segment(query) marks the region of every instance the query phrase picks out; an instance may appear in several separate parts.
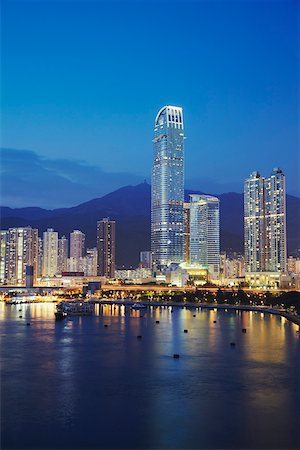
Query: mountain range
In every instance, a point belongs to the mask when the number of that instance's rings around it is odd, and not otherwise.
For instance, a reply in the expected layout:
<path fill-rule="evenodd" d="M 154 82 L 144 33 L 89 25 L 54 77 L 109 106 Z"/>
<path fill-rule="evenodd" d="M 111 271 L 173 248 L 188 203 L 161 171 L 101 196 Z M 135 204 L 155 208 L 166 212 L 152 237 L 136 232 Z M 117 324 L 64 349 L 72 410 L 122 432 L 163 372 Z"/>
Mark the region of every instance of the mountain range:
<path fill-rule="evenodd" d="M 54 228 L 59 234 L 68 236 L 71 231 L 78 229 L 86 234 L 86 247 L 92 247 L 96 245 L 96 221 L 106 217 L 116 220 L 116 257 L 117 267 L 124 267 L 137 266 L 139 259 L 139 251 L 150 249 L 150 212 L 151 186 L 145 182 L 134 186 L 125 186 L 100 198 L 97 198 L 74 207 L 56 209 L 50 210 L 37 207 L 15 208 L 0 206 L 1 220 L 1 229 L 20 226 L 31 226 L 38 229 L 40 234 L 48 228 Z M 221 250 L 243 252 L 243 194 L 230 192 L 216 195 L 220 200 Z M 300 248 L 300 199 L 287 194 L 287 230 L 288 254 L 295 254 Z M 198 191 L 186 190 L 185 195 L 187 201 L 190 193 L 202 193 Z"/>

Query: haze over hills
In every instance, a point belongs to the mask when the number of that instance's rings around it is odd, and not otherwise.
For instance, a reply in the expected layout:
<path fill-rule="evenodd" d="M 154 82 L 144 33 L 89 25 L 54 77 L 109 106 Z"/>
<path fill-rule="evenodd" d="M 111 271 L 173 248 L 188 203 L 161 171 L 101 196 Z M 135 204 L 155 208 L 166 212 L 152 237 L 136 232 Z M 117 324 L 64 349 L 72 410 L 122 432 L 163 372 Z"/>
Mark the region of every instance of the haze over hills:
<path fill-rule="evenodd" d="M 1 207 L 1 229 L 18 226 L 31 226 L 39 229 L 40 236 L 47 228 L 53 228 L 59 232 L 60 236 L 64 234 L 69 238 L 69 233 L 75 229 L 83 231 L 86 235 L 86 247 L 92 247 L 96 245 L 96 222 L 104 217 L 109 217 L 116 220 L 116 258 L 118 267 L 124 267 L 137 266 L 139 259 L 139 250 L 150 250 L 150 201 L 151 189 L 149 184 L 143 183 L 135 186 L 126 186 L 99 198 L 94 199 L 74 207 L 49 210 L 37 207 L 17 208 Z M 218 195 L 220 202 L 221 241 L 221 250 L 227 250 L 243 252 L 243 194 L 230 192 Z M 295 254 L 300 247 L 300 238 L 298 230 L 300 229 L 300 199 L 287 194 L 287 224 L 288 254 Z M 200 193 L 199 191 L 185 190 L 186 201 L 190 193 Z"/>

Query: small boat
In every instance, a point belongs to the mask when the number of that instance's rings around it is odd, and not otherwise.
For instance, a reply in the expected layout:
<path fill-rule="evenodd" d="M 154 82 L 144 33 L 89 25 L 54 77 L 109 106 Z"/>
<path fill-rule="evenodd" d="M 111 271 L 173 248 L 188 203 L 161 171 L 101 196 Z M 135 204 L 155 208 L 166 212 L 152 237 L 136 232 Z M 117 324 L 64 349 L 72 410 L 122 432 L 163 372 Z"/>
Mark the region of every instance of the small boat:
<path fill-rule="evenodd" d="M 147 308 L 146 307 L 146 306 L 142 304 L 138 303 L 134 303 L 131 307 L 131 308 L 136 310 L 141 309 Z"/>
<path fill-rule="evenodd" d="M 63 319 L 68 316 L 83 316 L 92 315 L 94 312 L 94 306 L 92 303 L 81 301 L 75 301 L 71 302 L 62 302 L 57 305 L 55 315 L 56 319 L 59 320 Z"/>

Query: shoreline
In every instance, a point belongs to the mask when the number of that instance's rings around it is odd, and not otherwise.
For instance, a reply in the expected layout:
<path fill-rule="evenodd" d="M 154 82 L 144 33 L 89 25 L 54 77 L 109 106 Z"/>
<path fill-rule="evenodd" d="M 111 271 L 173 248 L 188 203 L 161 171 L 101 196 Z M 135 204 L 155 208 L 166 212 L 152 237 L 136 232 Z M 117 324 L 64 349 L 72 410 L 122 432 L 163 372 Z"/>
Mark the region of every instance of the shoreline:
<path fill-rule="evenodd" d="M 155 302 L 151 301 L 147 302 L 143 301 L 137 301 L 125 299 L 106 300 L 102 299 L 90 299 L 89 302 L 93 304 L 106 305 L 114 305 L 112 304 L 130 306 L 137 303 L 146 306 L 154 306 L 159 307 L 163 306 L 168 307 L 175 307 L 197 309 L 195 308 L 206 309 L 232 310 L 241 311 L 251 311 L 278 315 L 283 317 L 300 327 L 300 316 L 292 314 L 284 310 L 276 309 L 271 307 L 265 306 L 236 305 L 204 303 L 160 302 Z M 47 301 L 26 301 L 18 303 L 16 305 L 29 304 L 52 303 L 59 303 L 59 300 L 51 300 Z M 79 299 L 62 299 L 62 301 L 74 301 Z M 12 305 L 12 303 L 2 300 L 6 305 Z"/>
<path fill-rule="evenodd" d="M 284 310 L 279 310 L 271 307 L 263 306 L 237 305 L 220 304 L 202 303 L 192 303 L 170 302 L 137 302 L 130 300 L 102 300 L 91 300 L 91 303 L 100 304 L 106 304 L 110 305 L 115 304 L 132 306 L 133 304 L 138 303 L 145 306 L 156 306 L 179 307 L 184 308 L 182 307 L 192 308 L 196 309 L 196 308 L 228 310 L 229 309 L 233 310 L 248 311 L 265 312 L 270 314 L 279 315 L 294 323 L 300 327 L 300 316 L 289 313 Z"/>

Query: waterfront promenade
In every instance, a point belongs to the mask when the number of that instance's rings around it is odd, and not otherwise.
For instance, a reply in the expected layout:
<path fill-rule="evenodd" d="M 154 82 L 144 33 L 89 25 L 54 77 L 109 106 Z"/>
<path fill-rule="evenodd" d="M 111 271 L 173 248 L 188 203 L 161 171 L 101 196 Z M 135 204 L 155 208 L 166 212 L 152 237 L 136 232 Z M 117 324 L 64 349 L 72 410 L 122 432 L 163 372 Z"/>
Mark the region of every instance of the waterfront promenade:
<path fill-rule="evenodd" d="M 169 307 L 187 308 L 196 309 L 212 309 L 227 310 L 250 311 L 254 311 L 263 313 L 267 313 L 282 316 L 296 324 L 300 326 L 300 316 L 288 312 L 284 309 L 279 309 L 266 306 L 237 305 L 203 303 L 174 302 L 170 301 L 165 302 L 153 301 L 136 301 L 129 299 L 119 299 L 115 300 L 105 299 L 94 299 L 89 301 L 96 304 L 111 305 L 115 304 L 118 305 L 131 306 L 137 303 L 144 306 Z"/>

